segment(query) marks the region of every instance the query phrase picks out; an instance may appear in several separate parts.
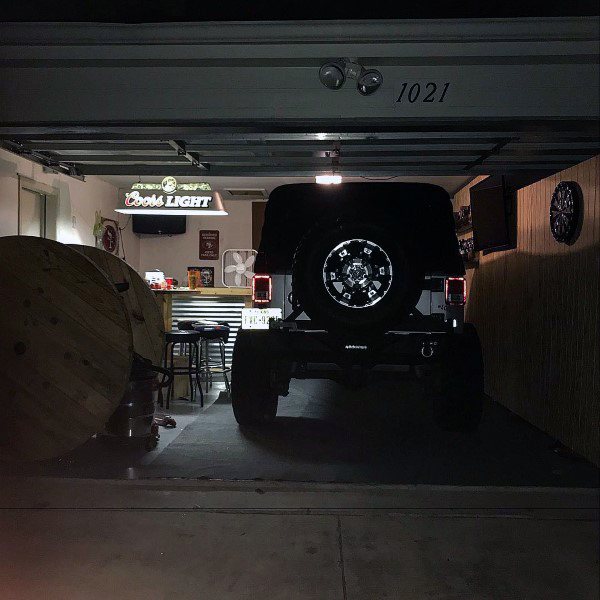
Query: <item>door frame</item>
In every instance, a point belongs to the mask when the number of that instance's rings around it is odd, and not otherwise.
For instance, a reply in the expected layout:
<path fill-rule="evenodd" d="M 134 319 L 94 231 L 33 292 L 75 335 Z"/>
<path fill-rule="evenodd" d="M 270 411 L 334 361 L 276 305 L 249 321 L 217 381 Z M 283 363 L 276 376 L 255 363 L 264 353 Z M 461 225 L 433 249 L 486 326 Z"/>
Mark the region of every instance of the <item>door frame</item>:
<path fill-rule="evenodd" d="M 44 221 L 43 228 L 44 233 L 42 237 L 46 238 L 56 240 L 57 236 L 58 209 L 59 203 L 59 191 L 58 189 L 36 181 L 18 173 L 18 202 L 17 229 L 18 235 L 21 235 L 21 193 L 23 189 L 40 195 L 45 198 L 43 210 L 43 217 Z M 49 222 L 48 216 L 51 216 L 51 222 Z"/>

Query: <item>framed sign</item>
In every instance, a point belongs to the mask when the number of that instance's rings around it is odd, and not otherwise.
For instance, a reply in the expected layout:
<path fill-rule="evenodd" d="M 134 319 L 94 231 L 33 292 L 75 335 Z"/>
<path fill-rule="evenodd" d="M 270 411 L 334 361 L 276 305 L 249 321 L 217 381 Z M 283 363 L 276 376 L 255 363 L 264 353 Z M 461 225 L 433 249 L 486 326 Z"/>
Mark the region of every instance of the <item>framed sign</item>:
<path fill-rule="evenodd" d="M 219 230 L 199 230 L 199 259 L 206 260 L 219 260 Z"/>
<path fill-rule="evenodd" d="M 190 289 L 195 289 L 207 287 L 214 287 L 214 267 L 196 266 L 191 266 L 187 268 L 188 274 L 188 285 Z"/>
<path fill-rule="evenodd" d="M 200 279 L 201 287 L 214 287 L 214 267 L 200 267 Z"/>

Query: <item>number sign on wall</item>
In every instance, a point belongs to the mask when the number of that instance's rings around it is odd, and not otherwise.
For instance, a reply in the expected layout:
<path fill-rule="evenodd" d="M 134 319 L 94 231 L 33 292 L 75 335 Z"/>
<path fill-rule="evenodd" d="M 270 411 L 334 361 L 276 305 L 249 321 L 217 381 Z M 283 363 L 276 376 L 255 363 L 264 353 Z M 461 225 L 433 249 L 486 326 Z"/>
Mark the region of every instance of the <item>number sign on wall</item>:
<path fill-rule="evenodd" d="M 441 103 L 445 102 L 450 85 L 450 82 L 418 82 L 404 81 L 401 85 L 397 93 L 396 99 L 396 103 L 408 103 L 412 104 L 421 102 L 426 103 Z"/>

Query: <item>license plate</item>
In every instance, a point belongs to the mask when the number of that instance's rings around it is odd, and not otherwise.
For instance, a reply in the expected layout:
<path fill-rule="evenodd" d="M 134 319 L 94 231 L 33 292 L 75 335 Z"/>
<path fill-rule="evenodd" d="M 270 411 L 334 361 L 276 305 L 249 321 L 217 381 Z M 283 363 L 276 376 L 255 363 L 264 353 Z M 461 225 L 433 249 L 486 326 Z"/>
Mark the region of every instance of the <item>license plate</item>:
<path fill-rule="evenodd" d="M 269 320 L 272 318 L 282 319 L 282 309 L 278 308 L 267 308 L 263 309 L 255 308 L 244 308 L 242 311 L 242 329 L 269 329 Z"/>

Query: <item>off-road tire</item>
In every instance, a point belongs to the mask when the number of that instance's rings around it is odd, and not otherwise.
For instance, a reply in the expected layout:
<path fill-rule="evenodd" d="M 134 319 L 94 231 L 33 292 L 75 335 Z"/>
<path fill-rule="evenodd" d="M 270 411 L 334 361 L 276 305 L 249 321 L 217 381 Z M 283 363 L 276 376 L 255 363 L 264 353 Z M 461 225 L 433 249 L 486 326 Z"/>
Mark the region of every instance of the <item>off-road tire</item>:
<path fill-rule="evenodd" d="M 257 426 L 273 421 L 276 415 L 278 406 L 278 394 L 271 389 L 271 361 L 268 342 L 269 332 L 239 330 L 233 352 L 232 367 L 231 398 L 233 411 L 237 422 L 242 426 Z"/>
<path fill-rule="evenodd" d="M 385 226 L 374 223 L 362 223 L 357 220 L 351 221 L 343 220 L 318 224 L 303 237 L 295 253 L 293 264 L 293 296 L 298 306 L 319 326 L 334 332 L 352 334 L 375 334 L 383 332 L 409 314 L 417 302 L 420 289 L 420 281 L 411 268 L 401 244 Z M 384 251 L 392 266 L 392 279 L 386 293 L 376 304 L 359 308 L 345 306 L 331 296 L 324 281 L 324 265 L 327 258 L 338 245 L 349 240 L 366 240 L 375 244 Z"/>
<path fill-rule="evenodd" d="M 437 424 L 442 430 L 451 431 L 473 432 L 477 429 L 482 418 L 484 391 L 484 369 L 482 349 L 479 338 L 474 326 L 465 322 L 462 334 L 453 334 L 450 339 L 445 361 L 440 370 L 439 387 L 435 396 L 435 419 Z"/>

